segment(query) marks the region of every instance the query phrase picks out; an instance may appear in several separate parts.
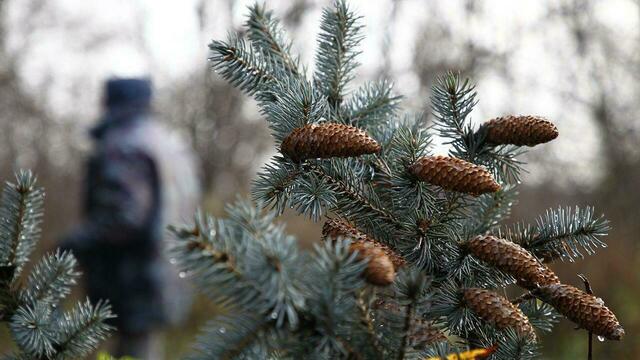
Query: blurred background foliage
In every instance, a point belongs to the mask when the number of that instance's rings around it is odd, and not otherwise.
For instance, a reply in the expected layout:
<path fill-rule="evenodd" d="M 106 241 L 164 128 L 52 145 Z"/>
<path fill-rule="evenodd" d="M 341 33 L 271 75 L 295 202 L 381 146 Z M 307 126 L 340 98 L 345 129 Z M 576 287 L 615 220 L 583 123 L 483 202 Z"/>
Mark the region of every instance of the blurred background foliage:
<path fill-rule="evenodd" d="M 548 206 L 593 204 L 611 220 L 613 229 L 608 239 L 609 248 L 579 263 L 553 265 L 560 277 L 580 286 L 577 273 L 586 273 L 595 291 L 617 314 L 628 333 L 623 342 L 595 343 L 595 359 L 634 358 L 640 351 L 640 271 L 640 191 L 640 133 L 640 0 L 561 0 L 552 2 L 491 0 L 461 1 L 380 0 L 374 5 L 355 0 L 351 4 L 364 18 L 367 39 L 363 42 L 359 82 L 384 77 L 393 79 L 396 92 L 406 96 L 402 106 L 418 112 L 425 109 L 433 79 L 448 70 L 460 71 L 478 84 L 480 103 L 473 118 L 477 123 L 507 113 L 544 115 L 556 123 L 560 131 L 560 139 L 527 155 L 529 173 L 524 176 L 520 199 L 511 220 L 532 220 Z M 0 12 L 0 179 L 9 179 L 15 168 L 33 168 L 47 192 L 42 251 L 50 249 L 78 218 L 84 158 L 89 148 L 87 131 L 99 113 L 101 82 L 109 76 L 151 73 L 157 85 L 156 111 L 191 143 L 200 158 L 202 180 L 206 191 L 202 206 L 216 215 L 236 193 L 246 193 L 259 166 L 274 152 L 265 122 L 260 117 L 254 104 L 211 72 L 206 61 L 206 45 L 211 38 L 223 38 L 229 29 L 239 29 L 249 1 L 216 0 L 162 1 L 138 1 L 2 0 Z M 311 63 L 320 10 L 329 0 L 267 1 L 267 5 L 281 17 L 305 63 Z M 542 339 L 547 359 L 586 358 L 586 332 L 574 331 L 570 322 L 562 322 L 556 331 Z M 200 297 L 193 307 L 189 320 L 182 328 L 169 330 L 166 339 L 167 358 L 176 358 L 187 350 L 195 332 L 218 309 Z M 320 239 L 319 225 L 287 214 L 288 229 L 307 245 Z M 0 332 L 0 349 L 9 346 L 5 329 Z"/>

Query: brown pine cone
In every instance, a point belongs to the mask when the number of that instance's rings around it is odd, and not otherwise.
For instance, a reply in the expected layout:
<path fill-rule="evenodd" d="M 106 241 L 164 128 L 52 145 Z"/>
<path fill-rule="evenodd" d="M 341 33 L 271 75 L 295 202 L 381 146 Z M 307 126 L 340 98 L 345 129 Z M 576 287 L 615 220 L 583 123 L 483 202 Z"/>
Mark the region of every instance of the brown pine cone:
<path fill-rule="evenodd" d="M 391 260 L 384 251 L 371 242 L 359 241 L 355 241 L 350 244 L 349 250 L 352 252 L 358 251 L 358 258 L 363 259 L 368 259 L 368 265 L 364 272 L 364 276 L 368 282 L 374 285 L 385 286 L 392 284 L 395 279 L 395 269 Z"/>
<path fill-rule="evenodd" d="M 536 335 L 528 319 L 519 308 L 515 306 L 507 299 L 491 291 L 478 288 L 469 288 L 463 290 L 463 299 L 467 307 L 485 321 L 500 330 L 512 328 L 521 335 L 536 340 Z"/>
<path fill-rule="evenodd" d="M 583 328 L 597 335 L 612 340 L 621 340 L 625 333 L 623 328 L 618 321 L 614 313 L 607 308 L 602 300 L 577 288 L 570 285 L 562 284 L 550 284 L 552 285 L 542 286 L 534 292 L 542 300 L 550 304 L 559 312 Z"/>
<path fill-rule="evenodd" d="M 360 241 L 375 244 L 375 247 L 382 250 L 389 257 L 393 264 L 395 269 L 397 270 L 406 264 L 405 259 L 387 246 L 363 233 L 353 226 L 342 220 L 334 218 L 335 219 L 328 219 L 323 226 L 322 234 L 324 238 L 332 238 L 334 239 L 340 236 L 350 238 L 356 241 Z"/>
<path fill-rule="evenodd" d="M 353 157 L 366 154 L 378 153 L 382 147 L 362 130 L 352 126 L 334 123 L 323 123 L 321 124 L 309 124 L 299 128 L 294 129 L 283 141 L 281 145 L 281 152 L 295 161 L 299 161 L 314 158 Z"/>
<path fill-rule="evenodd" d="M 496 144 L 509 144 L 521 146 L 533 146 L 551 141 L 558 137 L 558 131 L 555 125 L 542 117 L 534 116 L 516 116 L 510 115 L 490 120 L 483 125 L 487 130 L 487 135 L 486 139 L 489 143 Z"/>
<path fill-rule="evenodd" d="M 496 182 L 488 171 L 482 167 L 454 157 L 440 156 L 426 156 L 418 159 L 408 168 L 409 172 L 422 181 L 439 186 L 446 190 L 454 191 L 471 194 L 476 196 L 485 193 L 492 193 L 500 190 L 500 185 Z"/>
<path fill-rule="evenodd" d="M 480 235 L 467 242 L 466 247 L 473 256 L 504 272 L 509 274 L 515 277 L 519 285 L 530 290 L 537 288 L 539 286 L 560 283 L 559 279 L 553 271 L 543 264 L 527 251 L 519 245 L 507 240 L 498 238 L 491 235 Z"/>
<path fill-rule="evenodd" d="M 394 261 L 400 266 L 404 265 L 404 260 L 385 245 L 360 232 L 355 228 L 349 224 L 338 219 L 330 219 L 323 225 L 323 240 L 334 239 L 340 236 L 347 237 L 352 239 L 349 250 L 352 252 L 357 250 L 359 259 L 369 259 L 368 265 L 364 272 L 364 276 L 369 283 L 382 286 L 390 285 L 395 280 L 396 268 Z"/>

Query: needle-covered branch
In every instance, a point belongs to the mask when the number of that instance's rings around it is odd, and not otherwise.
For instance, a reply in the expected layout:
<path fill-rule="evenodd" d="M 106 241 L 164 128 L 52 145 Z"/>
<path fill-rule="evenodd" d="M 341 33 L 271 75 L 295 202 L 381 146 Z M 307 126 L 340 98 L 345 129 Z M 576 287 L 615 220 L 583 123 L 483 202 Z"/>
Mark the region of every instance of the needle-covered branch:
<path fill-rule="evenodd" d="M 546 262 L 552 261 L 556 259 L 567 259 L 571 261 L 584 257 L 583 252 L 589 255 L 595 253 L 596 249 L 606 247 L 606 243 L 601 239 L 607 235 L 610 228 L 609 223 L 603 216 L 596 217 L 594 207 L 575 208 L 567 207 L 559 207 L 555 209 L 548 209 L 543 215 L 539 216 L 534 225 L 518 224 L 510 229 L 502 230 L 507 238 L 518 243 Z"/>
<path fill-rule="evenodd" d="M 249 8 L 249 14 L 246 23 L 248 30 L 248 37 L 255 49 L 260 52 L 270 54 L 272 59 L 282 70 L 290 73 L 295 76 L 299 75 L 299 61 L 298 57 L 291 54 L 291 49 L 292 45 L 290 40 L 286 39 L 282 27 L 277 19 L 273 15 L 272 11 L 267 10 L 264 4 L 260 5 L 256 3 Z"/>
<path fill-rule="evenodd" d="M 79 275 L 76 258 L 70 253 L 57 251 L 44 256 L 31 270 L 24 282 L 19 276 L 39 238 L 44 191 L 36 185 L 36 177 L 29 171 L 20 171 L 16 176 L 16 183 L 6 183 L 0 205 L 0 321 L 8 323 L 11 335 L 17 346 L 17 350 L 11 355 L 17 359 L 79 359 L 91 353 L 114 329 L 106 323 L 114 316 L 108 303 L 100 301 L 94 306 L 88 301 L 77 303 L 71 311 L 65 313 L 60 303 L 68 296 Z"/>
<path fill-rule="evenodd" d="M 344 0 L 336 0 L 333 7 L 325 8 L 323 12 L 318 39 L 318 49 L 316 53 L 316 68 L 314 79 L 321 92 L 326 96 L 333 110 L 338 111 L 346 93 L 346 86 L 355 76 L 354 71 L 359 64 L 356 58 L 360 53 L 358 46 L 362 39 L 360 17 L 351 11 Z"/>
<path fill-rule="evenodd" d="M 9 276 L 6 280 L 14 280 L 19 275 L 40 237 L 40 226 L 43 214 L 43 205 L 44 193 L 42 189 L 36 186 L 36 177 L 29 171 L 20 171 L 16 176 L 16 183 L 6 183 L 2 193 L 2 201 L 0 205 L 0 266 L 13 270 L 3 276 Z"/>
<path fill-rule="evenodd" d="M 246 42 L 241 38 L 234 35 L 230 35 L 227 41 L 214 41 L 209 44 L 209 48 L 212 54 L 209 60 L 212 64 L 212 68 L 219 73 L 234 86 L 250 94 L 254 94 L 262 89 L 264 85 L 275 80 L 273 73 L 272 62 L 267 55 L 256 51 L 246 45 Z"/>
<path fill-rule="evenodd" d="M 609 339 L 620 339 L 625 332 L 607 307 L 599 318 L 612 320 L 605 324 L 586 311 L 569 311 L 572 304 L 590 305 L 594 300 L 568 290 L 553 298 L 555 286 L 565 285 L 542 261 L 559 257 L 573 259 L 604 245 L 601 239 L 609 229 L 605 219 L 594 217 L 591 208 L 551 210 L 533 225 L 504 230 L 502 223 L 510 216 L 524 164 L 519 158 L 525 148 L 553 140 L 559 135 L 556 126 L 541 116 L 502 115 L 475 126 L 470 119 L 479 98 L 474 83 L 452 72 L 436 79 L 430 102 L 435 124 L 430 128 L 422 115 L 398 116 L 399 99 L 386 80 L 366 84 L 350 93 L 350 81 L 354 79 L 362 27 L 358 16 L 341 0 L 323 10 L 313 80 L 305 78 L 276 19 L 263 6 L 252 6 L 247 24 L 251 49 L 214 42 L 219 55 L 214 62 L 224 77 L 258 99 L 263 117 L 268 121 L 276 142 L 277 153 L 260 171 L 251 191 L 259 209 L 269 207 L 276 211 L 265 217 L 248 205 L 229 209 L 230 219 L 215 220 L 210 226 L 177 232 L 181 250 L 174 255 L 201 288 L 217 301 L 234 305 L 230 317 L 217 319 L 230 325 L 216 325 L 201 338 L 198 350 L 235 357 L 284 358 L 405 359 L 462 354 L 501 360 L 534 358 L 539 352 L 537 331 L 550 331 L 558 317 L 551 305 L 570 319 L 594 329 L 607 330 Z M 310 253 L 298 252 L 294 243 L 279 230 L 272 230 L 268 224 L 289 208 L 317 222 L 328 216 L 322 233 L 325 243 Z M 511 303 L 503 294 L 505 287 L 518 285 L 530 292 Z M 435 135 L 448 146 L 449 156 L 439 155 L 430 138 Z M 459 336 L 455 344 L 449 344 L 443 333 Z M 539 293 L 550 297 L 546 303 L 533 298 Z M 304 234 L 314 240 L 321 234 Z M 239 326 L 231 326 L 234 318 L 238 318 Z"/>

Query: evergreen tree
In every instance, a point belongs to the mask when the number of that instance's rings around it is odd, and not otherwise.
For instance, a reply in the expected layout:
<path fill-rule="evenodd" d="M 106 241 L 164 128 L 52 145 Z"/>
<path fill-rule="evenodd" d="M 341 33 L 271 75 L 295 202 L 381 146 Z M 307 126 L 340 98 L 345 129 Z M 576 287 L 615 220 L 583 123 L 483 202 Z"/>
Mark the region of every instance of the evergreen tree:
<path fill-rule="evenodd" d="M 61 307 L 61 302 L 69 294 L 79 275 L 76 258 L 70 253 L 58 251 L 45 255 L 32 269 L 26 278 L 21 275 L 39 239 L 43 209 L 44 191 L 36 185 L 36 178 L 28 171 L 22 171 L 17 174 L 15 183 L 6 183 L 0 203 L 0 321 L 7 323 L 17 348 L 12 354 L 0 354 L 3 359 L 29 359 L 46 360 L 78 359 L 90 354 L 109 333 L 112 329 L 104 321 L 114 316 L 106 302 L 91 304 L 88 300 L 79 302 L 68 312 Z"/>
<path fill-rule="evenodd" d="M 466 358 L 529 359 L 539 354 L 539 334 L 550 331 L 562 315 L 597 336 L 618 341 L 625 332 L 601 299 L 561 282 L 548 265 L 558 259 L 576 260 L 603 247 L 609 224 L 591 208 L 553 208 L 530 225 L 502 226 L 516 199 L 523 164 L 519 159 L 526 147 L 545 143 L 559 136 L 555 125 L 538 116 L 504 116 L 475 127 L 468 120 L 478 100 L 474 84 L 451 72 L 436 80 L 430 106 L 435 119 L 430 127 L 423 116 L 398 115 L 399 97 L 392 94 L 390 83 L 380 80 L 352 90 L 349 82 L 355 78 L 362 31 L 361 19 L 341 0 L 323 11 L 313 78 L 308 79 L 277 19 L 262 6 L 252 6 L 246 26 L 248 42 L 239 35 L 210 43 L 212 67 L 228 81 L 256 98 L 280 150 L 257 175 L 252 192 L 257 205 L 242 200 L 227 208 L 228 218 L 217 219 L 198 213 L 194 225 L 174 228 L 173 258 L 198 287 L 229 311 L 211 321 L 197 342 L 192 359 L 334 359 L 421 359 L 465 352 Z M 325 221 L 321 242 L 310 252 L 299 252 L 295 242 L 274 219 L 288 208 L 317 221 Z M 451 147 L 448 156 L 434 155 L 430 139 L 435 133 Z M 504 295 L 507 285 L 522 289 L 522 296 L 509 300 Z"/>

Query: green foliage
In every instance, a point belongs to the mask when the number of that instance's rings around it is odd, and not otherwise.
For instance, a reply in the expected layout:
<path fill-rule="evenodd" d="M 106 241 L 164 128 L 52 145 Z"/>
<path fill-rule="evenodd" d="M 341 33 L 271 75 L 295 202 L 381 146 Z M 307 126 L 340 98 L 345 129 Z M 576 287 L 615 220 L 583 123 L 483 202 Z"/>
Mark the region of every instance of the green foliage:
<path fill-rule="evenodd" d="M 264 92 L 270 95 L 261 97 L 261 111 L 268 121 L 275 139 L 279 142 L 285 137 L 294 129 L 308 124 L 320 122 L 327 112 L 327 108 L 326 99 L 314 89 L 308 81 L 290 77 L 283 77 L 280 81 L 273 83 L 266 87 Z"/>
<path fill-rule="evenodd" d="M 559 322 L 560 316 L 550 305 L 540 301 L 540 300 L 534 298 L 521 302 L 519 307 L 528 318 L 533 327 L 543 332 L 551 332 L 555 323 Z"/>
<path fill-rule="evenodd" d="M 77 359 L 90 354 L 113 329 L 104 322 L 113 317 L 109 304 L 102 302 L 92 305 L 88 300 L 77 304 L 71 311 L 65 312 L 60 308 L 61 302 L 70 292 L 79 274 L 76 269 L 77 261 L 71 253 L 58 251 L 44 256 L 33 268 L 23 284 L 19 275 L 29 259 L 29 255 L 37 243 L 39 237 L 44 193 L 42 189 L 36 186 L 36 178 L 28 171 L 21 171 L 16 176 L 16 183 L 7 183 L 4 188 L 0 208 L 0 271 L 0 320 L 7 323 L 18 348 L 17 352 L 8 356 L 18 359 Z"/>
<path fill-rule="evenodd" d="M 42 220 L 42 206 L 44 195 L 42 189 L 34 187 L 36 179 L 30 172 L 22 171 L 16 175 L 16 183 L 5 186 L 2 195 L 2 202 L 0 206 L 0 266 L 11 270 L 10 279 L 15 281 L 40 237 L 40 224 Z"/>
<path fill-rule="evenodd" d="M 609 231 L 609 222 L 602 216 L 596 217 L 594 207 L 576 208 L 566 207 L 559 207 L 555 209 L 549 209 L 542 215 L 538 217 L 535 225 L 516 224 L 513 228 L 504 231 L 504 236 L 508 239 L 520 244 L 540 258 L 550 261 L 558 258 L 573 261 L 577 258 L 583 258 L 582 250 L 589 255 L 595 253 L 596 249 L 606 247 L 606 243 L 601 240 Z"/>
<path fill-rule="evenodd" d="M 351 91 L 349 82 L 355 78 L 362 30 L 359 17 L 341 0 L 323 11 L 312 80 L 308 79 L 278 21 L 262 6 L 251 6 L 247 23 L 249 47 L 238 35 L 231 35 L 227 42 L 214 41 L 211 45 L 213 67 L 232 84 L 256 98 L 278 144 L 297 127 L 328 122 L 347 124 L 366 130 L 382 147 L 381 153 L 351 158 L 308 159 L 298 163 L 278 153 L 263 167 L 253 184 L 252 193 L 256 206 L 244 201 L 228 208 L 228 219 L 214 219 L 198 213 L 193 227 L 173 228 L 176 238 L 173 256 L 203 292 L 230 309 L 228 314 L 213 320 L 197 341 L 195 359 L 228 358 L 326 359 L 331 358 L 406 359 L 448 354 L 479 346 L 496 347 L 491 359 L 531 359 L 539 353 L 539 345 L 530 338 L 523 338 L 511 329 L 498 330 L 467 309 L 461 298 L 463 288 L 474 287 L 498 290 L 515 283 L 514 276 L 499 271 L 471 256 L 465 248 L 466 241 L 477 235 L 492 234 L 517 242 L 536 256 L 548 260 L 563 258 L 572 260 L 605 245 L 601 238 L 609 231 L 606 219 L 594 217 L 592 208 L 561 209 L 547 212 L 532 225 L 522 224 L 510 229 L 502 227 L 516 201 L 522 171 L 521 146 L 488 144 L 486 126 L 474 127 L 469 118 L 479 98 L 472 81 L 450 72 L 438 78 L 433 87 L 430 110 L 434 126 L 429 127 L 423 115 L 398 115 L 400 99 L 386 80 L 374 81 Z M 299 252 L 293 239 L 272 221 L 289 208 L 317 222 L 327 216 L 345 219 L 360 232 L 379 241 L 408 262 L 398 273 L 393 287 L 379 288 L 366 283 L 362 275 L 367 263 L 349 251 L 349 240 L 341 239 L 318 246 L 311 252 Z M 433 153 L 432 136 L 439 136 L 449 147 L 449 155 L 485 167 L 502 187 L 498 192 L 474 197 L 418 181 L 406 168 L 419 158 Z M 560 316 L 547 304 L 531 298 L 518 305 L 538 331 L 550 331 Z M 422 342 L 416 340 L 426 323 L 449 334 L 448 341 Z"/>
<path fill-rule="evenodd" d="M 509 359 L 530 360 L 538 357 L 539 349 L 538 345 L 520 336 L 512 329 L 508 329 L 493 342 L 489 342 L 484 345 L 488 347 L 492 345 L 496 347 L 496 351 L 492 357 L 492 358 L 503 359 Z"/>
<path fill-rule="evenodd" d="M 209 47 L 213 54 L 209 59 L 213 63 L 213 68 L 220 72 L 222 76 L 235 86 L 251 94 L 257 92 L 264 84 L 274 80 L 273 75 L 269 74 L 269 70 L 273 63 L 259 52 L 247 47 L 246 43 L 243 39 L 236 36 L 230 36 L 228 42 L 216 41 L 212 42 Z"/>
<path fill-rule="evenodd" d="M 347 84 L 355 77 L 354 71 L 359 64 L 356 59 L 360 52 L 357 48 L 362 38 L 360 20 L 348 7 L 345 1 L 337 0 L 332 8 L 324 8 L 318 38 L 318 50 L 316 54 L 316 68 L 314 79 L 319 89 L 327 98 L 328 103 L 334 111 L 340 112 L 340 107 L 344 98 Z"/>
<path fill-rule="evenodd" d="M 194 228 L 171 228 L 177 239 L 171 251 L 182 271 L 195 281 L 204 292 L 230 309 L 232 315 L 220 317 L 212 321 L 196 347 L 197 359 L 222 358 L 235 356 L 243 358 L 269 353 L 264 347 L 262 333 L 279 338 L 301 337 L 297 346 L 311 347 L 313 353 L 321 354 L 342 351 L 341 338 L 336 331 L 336 324 L 345 323 L 340 327 L 349 330 L 350 317 L 347 312 L 356 308 L 353 293 L 364 286 L 361 274 L 365 263 L 356 260 L 355 255 L 348 252 L 347 243 L 339 242 L 334 245 L 328 244 L 316 248 L 313 256 L 299 254 L 293 238 L 285 234 L 282 227 L 272 224 L 274 213 L 259 214 L 248 203 L 239 201 L 235 206 L 228 207 L 229 219 L 215 219 L 198 213 Z M 298 332 L 300 328 L 307 330 L 312 323 L 314 341 L 307 340 Z"/>
<path fill-rule="evenodd" d="M 248 37 L 256 51 L 269 54 L 278 67 L 294 76 L 299 75 L 299 58 L 292 56 L 290 50 L 292 45 L 290 41 L 286 39 L 278 20 L 274 18 L 271 11 L 267 11 L 264 5 L 255 4 L 248 10 L 250 10 L 246 25 L 248 29 Z"/>
<path fill-rule="evenodd" d="M 379 126 L 384 126 L 387 122 L 389 117 L 393 117 L 397 110 L 401 97 L 393 94 L 392 91 L 393 85 L 383 79 L 382 81 L 367 83 L 356 91 L 347 102 L 344 106 L 343 115 L 336 120 L 364 129 L 374 129 Z"/>
<path fill-rule="evenodd" d="M 433 95 L 431 99 L 431 107 L 435 118 L 434 123 L 434 128 L 442 138 L 447 139 L 446 143 L 451 144 L 453 149 L 452 153 L 457 157 L 469 160 L 473 160 L 476 151 L 475 147 L 479 145 L 474 140 L 472 128 L 466 119 L 477 103 L 477 94 L 475 90 L 475 86 L 470 83 L 469 79 L 462 79 L 453 73 L 449 73 L 446 75 L 438 78 L 432 89 Z"/>

